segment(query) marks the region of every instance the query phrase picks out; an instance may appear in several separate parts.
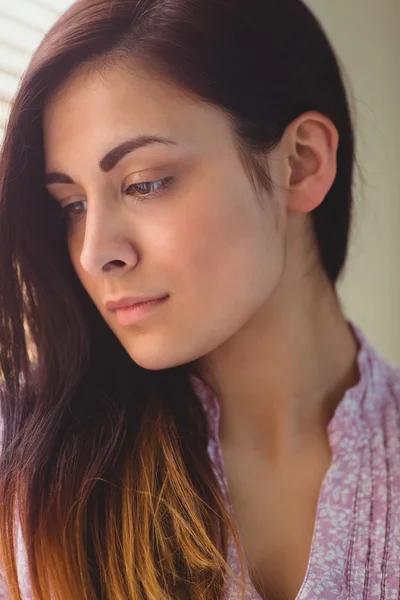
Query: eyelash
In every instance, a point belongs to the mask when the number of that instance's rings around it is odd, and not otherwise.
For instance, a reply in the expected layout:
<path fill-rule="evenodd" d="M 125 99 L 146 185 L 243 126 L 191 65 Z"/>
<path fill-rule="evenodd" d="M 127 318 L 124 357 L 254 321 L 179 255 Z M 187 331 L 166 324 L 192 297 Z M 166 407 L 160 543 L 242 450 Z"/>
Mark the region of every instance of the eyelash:
<path fill-rule="evenodd" d="M 155 197 L 161 194 L 173 183 L 175 179 L 172 175 L 163 179 L 157 180 L 146 181 L 129 185 L 124 191 L 124 194 L 129 196 L 134 197 L 134 202 L 137 203 L 143 202 L 145 200 L 150 198 Z M 132 193 L 127 191 L 136 186 L 140 186 L 152 184 L 162 182 L 156 192 L 149 193 L 143 194 Z M 73 219 L 74 217 L 79 218 L 83 213 L 73 213 L 72 210 L 73 207 L 83 202 L 78 200 L 77 202 L 73 202 L 61 208 L 63 218 Z"/>
<path fill-rule="evenodd" d="M 160 187 L 163 191 L 173 183 L 174 177 L 170 176 L 163 179 L 158 180 L 146 181 L 130 185 L 125 189 L 124 193 L 130 196 L 134 196 L 136 198 L 135 202 L 140 202 L 146 199 L 151 197 L 158 196 L 161 192 L 157 191 L 155 192 L 142 195 L 143 194 L 131 194 L 128 190 L 137 186 L 152 184 L 162 182 Z"/>

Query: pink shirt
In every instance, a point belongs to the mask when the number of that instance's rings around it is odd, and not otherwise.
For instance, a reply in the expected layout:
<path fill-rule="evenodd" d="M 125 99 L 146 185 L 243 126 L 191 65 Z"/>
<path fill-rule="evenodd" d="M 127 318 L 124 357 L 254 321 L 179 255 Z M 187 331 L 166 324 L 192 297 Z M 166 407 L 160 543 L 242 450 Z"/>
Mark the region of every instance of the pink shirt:
<path fill-rule="evenodd" d="M 361 345 L 358 360 L 360 380 L 353 388 L 348 389 L 338 406 L 328 426 L 328 437 L 332 452 L 332 460 L 321 486 L 308 565 L 304 580 L 295 600 L 400 600 L 400 368 L 384 360 L 359 329 L 351 325 Z M 192 377 L 192 384 L 206 411 L 210 429 L 208 449 L 216 476 L 223 491 L 226 504 L 234 516 L 229 491 L 218 433 L 219 417 L 219 406 L 214 394 L 196 377 Z M 227 584 L 226 600 L 239 600 L 239 587 L 231 578 Z M 235 548 L 230 538 L 228 560 L 235 573 L 239 576 L 239 567 Z M 247 589 L 246 600 L 261 600 L 246 572 Z"/>
<path fill-rule="evenodd" d="M 384 360 L 358 328 L 352 325 L 361 345 L 358 361 L 361 376 L 359 382 L 345 394 L 328 426 L 328 436 L 332 451 L 332 463 L 321 484 L 308 568 L 302 585 L 295 600 L 400 600 L 400 368 Z M 227 505 L 233 514 L 218 434 L 219 408 L 217 399 L 199 379 L 192 376 L 192 383 L 205 409 L 210 428 L 208 451 Z M 17 536 L 18 569 L 23 600 L 31 600 L 26 554 L 19 526 Z M 226 587 L 226 600 L 239 600 L 239 587 L 231 578 Z M 230 539 L 227 559 L 238 576 L 239 570 L 235 549 Z M 246 600 L 260 600 L 247 572 L 247 589 Z M 9 595 L 0 588 L 0 600 L 8 600 Z"/>

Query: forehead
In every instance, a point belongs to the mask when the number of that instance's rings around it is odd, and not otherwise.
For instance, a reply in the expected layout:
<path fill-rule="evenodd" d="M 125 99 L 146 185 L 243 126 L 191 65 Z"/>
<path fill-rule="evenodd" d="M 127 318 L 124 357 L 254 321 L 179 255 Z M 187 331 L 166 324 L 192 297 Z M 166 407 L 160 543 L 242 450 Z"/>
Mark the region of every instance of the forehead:
<path fill-rule="evenodd" d="M 181 144 L 202 146 L 209 144 L 211 136 L 218 145 L 218 137 L 226 139 L 232 136 L 228 121 L 222 111 L 185 93 L 172 84 L 156 78 L 149 73 L 141 69 L 120 64 L 100 69 L 81 67 L 76 71 L 59 87 L 46 104 L 43 115 L 44 136 L 46 159 L 63 160 L 80 149 L 96 148 L 96 153 L 105 151 L 125 138 L 145 134 L 159 134 L 172 138 Z"/>

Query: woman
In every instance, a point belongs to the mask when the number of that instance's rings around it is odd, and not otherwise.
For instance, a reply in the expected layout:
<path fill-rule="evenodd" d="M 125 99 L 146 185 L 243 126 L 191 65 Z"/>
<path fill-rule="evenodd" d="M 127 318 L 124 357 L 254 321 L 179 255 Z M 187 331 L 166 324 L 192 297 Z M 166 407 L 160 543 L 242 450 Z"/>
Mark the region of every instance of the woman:
<path fill-rule="evenodd" d="M 13 105 L 2 151 L 0 217 L 0 292 L 3 444 L 0 468 L 0 540 L 4 598 L 46 600 L 284 599 L 289 600 L 398 598 L 400 497 L 399 419 L 400 371 L 383 360 L 358 327 L 346 320 L 334 289 L 346 258 L 351 215 L 354 144 L 349 108 L 337 60 L 318 22 L 300 0 L 211 0 L 79 0 L 56 22 L 33 57 Z"/>

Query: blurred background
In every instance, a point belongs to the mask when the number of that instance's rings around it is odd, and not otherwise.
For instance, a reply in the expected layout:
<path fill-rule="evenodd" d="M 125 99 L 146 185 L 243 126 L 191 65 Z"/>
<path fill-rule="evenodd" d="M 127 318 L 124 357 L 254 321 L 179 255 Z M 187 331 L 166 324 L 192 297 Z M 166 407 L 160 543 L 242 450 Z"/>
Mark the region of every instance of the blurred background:
<path fill-rule="evenodd" d="M 400 115 L 400 37 L 398 33 L 400 25 L 400 0 L 307 0 L 307 3 L 322 23 L 340 59 L 351 101 L 356 129 L 358 161 L 361 167 L 362 178 L 356 172 L 355 189 L 355 208 L 351 248 L 346 270 L 338 288 L 344 309 L 349 318 L 364 329 L 369 338 L 387 359 L 400 363 Z M 11 99 L 17 88 L 19 79 L 40 39 L 62 11 L 71 4 L 71 0 L 0 0 L 0 145 Z"/>

